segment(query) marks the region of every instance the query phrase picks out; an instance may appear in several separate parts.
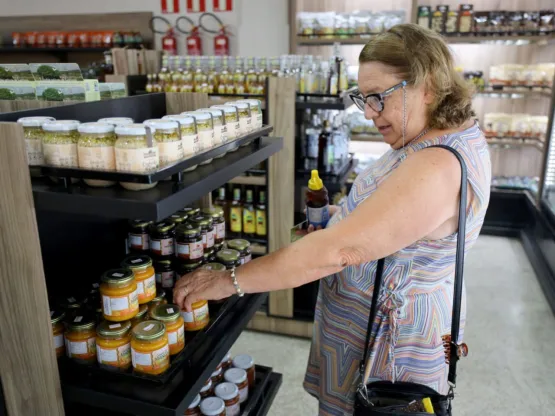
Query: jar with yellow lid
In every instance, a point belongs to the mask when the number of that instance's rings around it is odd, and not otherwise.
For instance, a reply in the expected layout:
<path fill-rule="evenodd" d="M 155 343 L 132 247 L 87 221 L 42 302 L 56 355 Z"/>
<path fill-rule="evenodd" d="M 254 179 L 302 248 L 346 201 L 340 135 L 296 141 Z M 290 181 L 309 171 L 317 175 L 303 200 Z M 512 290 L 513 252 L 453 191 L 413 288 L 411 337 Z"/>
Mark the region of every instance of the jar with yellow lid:
<path fill-rule="evenodd" d="M 138 219 L 129 221 L 128 244 L 130 251 L 142 253 L 148 253 L 150 248 L 150 240 L 149 231 L 152 221 L 148 221 Z"/>
<path fill-rule="evenodd" d="M 165 327 L 163 323 L 155 320 L 148 320 L 138 324 L 133 328 L 132 333 L 131 347 L 132 363 L 134 370 L 140 373 L 155 375 L 159 375 L 169 368 L 170 360 L 170 354 L 167 335 Z"/>
<path fill-rule="evenodd" d="M 42 141 L 45 134 L 41 127 L 44 122 L 56 120 L 52 117 L 24 117 L 18 119 L 17 123 L 23 127 L 24 133 L 24 137 L 26 146 L 27 160 L 29 166 L 37 166 L 45 164 L 42 146 Z"/>
<path fill-rule="evenodd" d="M 138 303 L 141 304 L 147 303 L 153 300 L 156 296 L 155 271 L 152 265 L 152 261 L 150 257 L 145 255 L 132 255 L 125 258 L 120 267 L 131 269 L 134 274 L 137 287 L 138 299 Z"/>
<path fill-rule="evenodd" d="M 114 127 L 122 125 L 129 125 L 134 123 L 134 121 L 132 118 L 124 117 L 108 117 L 106 118 L 102 118 L 98 120 L 98 123 L 105 123 L 113 125 Z"/>
<path fill-rule="evenodd" d="M 254 99 L 246 99 L 242 100 L 239 100 L 239 102 L 244 102 L 250 104 L 251 117 L 251 121 L 254 129 L 260 129 L 263 124 L 262 109 L 262 105 L 260 100 Z"/>
<path fill-rule="evenodd" d="M 79 168 L 77 144 L 79 139 L 78 127 L 81 122 L 74 120 L 57 120 L 55 121 L 48 121 L 42 124 L 42 129 L 44 132 L 42 139 L 42 146 L 45 164 L 57 167 Z"/>
<path fill-rule="evenodd" d="M 105 321 L 98 325 L 97 330 L 96 346 L 97 352 L 97 359 L 100 367 L 111 370 L 115 370 L 124 371 L 130 368 L 131 364 L 131 321 L 125 321 L 116 323 Z"/>
<path fill-rule="evenodd" d="M 115 152 L 115 148 L 116 136 L 114 132 L 114 126 L 106 123 L 84 123 L 79 125 L 78 129 L 80 136 L 77 144 L 79 168 L 90 170 L 116 171 Z M 114 185 L 115 181 L 110 181 L 83 179 L 86 184 L 93 187 L 105 187 Z"/>
<path fill-rule="evenodd" d="M 183 145 L 184 159 L 189 158 L 200 153 L 201 151 L 201 142 L 197 130 L 196 119 L 189 115 L 184 114 L 182 115 L 169 115 L 162 118 L 164 120 L 173 120 L 180 124 L 182 145 Z M 194 170 L 197 166 L 194 166 L 185 170 L 186 172 Z"/>
<path fill-rule="evenodd" d="M 237 250 L 240 254 L 240 265 L 245 264 L 252 260 L 252 254 L 251 245 L 249 241 L 244 239 L 235 239 L 227 241 L 227 247 L 230 249 Z"/>
<path fill-rule="evenodd" d="M 225 233 L 226 225 L 224 216 L 224 212 L 222 208 L 218 206 L 214 206 L 210 208 L 205 208 L 201 211 L 204 216 L 212 218 L 215 230 L 214 243 L 215 245 L 219 245 L 223 243 L 225 239 Z"/>
<path fill-rule="evenodd" d="M 154 130 L 154 137 L 158 145 L 160 163 L 160 167 L 164 167 L 175 163 L 182 160 L 184 157 L 184 152 L 179 125 L 176 121 L 165 119 L 151 119 L 146 121 L 142 124 L 152 127 Z"/>
<path fill-rule="evenodd" d="M 168 337 L 169 349 L 172 356 L 177 354 L 183 350 L 185 346 L 184 325 L 183 319 L 180 315 L 180 309 L 177 305 L 171 304 L 160 304 L 150 311 L 151 318 L 164 323 L 166 328 L 166 332 Z"/>
<path fill-rule="evenodd" d="M 51 310 L 50 312 L 53 335 L 54 348 L 57 358 L 63 356 L 65 351 L 65 341 L 64 337 L 65 327 L 63 321 L 65 317 L 65 312 L 61 310 Z"/>
<path fill-rule="evenodd" d="M 225 124 L 226 124 L 228 140 L 232 140 L 235 139 L 241 135 L 241 129 L 239 121 L 239 115 L 237 107 L 228 105 L 215 105 L 210 108 L 217 109 L 222 109 L 224 113 Z"/>
<path fill-rule="evenodd" d="M 229 249 L 224 249 L 216 253 L 216 258 L 217 262 L 225 266 L 225 268 L 229 270 L 239 266 L 240 264 L 240 254 L 237 250 Z"/>
<path fill-rule="evenodd" d="M 143 305 L 139 305 L 139 311 L 135 317 L 131 319 L 131 326 L 132 328 L 139 323 L 149 319 L 148 312 L 149 309 L 148 304 L 141 304 Z"/>
<path fill-rule="evenodd" d="M 253 128 L 251 116 L 250 105 L 245 102 L 241 102 L 235 101 L 237 102 L 228 102 L 224 105 L 230 105 L 236 107 L 238 111 L 240 128 L 241 135 L 245 135 L 253 131 Z"/>
<path fill-rule="evenodd" d="M 228 139 L 227 128 L 224 117 L 224 113 L 223 109 L 219 108 L 203 108 L 196 111 L 208 112 L 212 115 L 213 119 L 214 133 L 214 140 L 215 146 L 219 146 L 226 143 Z M 223 153 L 219 158 L 224 156 Z"/>
<path fill-rule="evenodd" d="M 192 304 L 192 312 L 181 311 L 181 316 L 183 319 L 185 327 L 185 331 L 189 332 L 193 332 L 201 330 L 205 328 L 210 322 L 210 318 L 208 304 L 207 300 L 202 300 L 196 302 Z"/>
<path fill-rule="evenodd" d="M 209 258 L 214 253 L 215 233 L 212 217 L 203 215 L 202 214 L 189 218 L 189 223 L 196 227 L 200 227 L 203 246 L 204 256 L 208 255 Z"/>
<path fill-rule="evenodd" d="M 86 364 L 93 364 L 96 360 L 96 334 L 95 327 L 96 323 L 93 317 L 79 310 L 77 314 L 68 322 L 66 322 L 66 331 L 65 335 L 66 345 L 66 353 L 69 358 L 79 363 Z"/>
<path fill-rule="evenodd" d="M 182 115 L 188 115 L 195 118 L 200 144 L 201 152 L 205 152 L 211 149 L 215 145 L 214 132 L 213 118 L 211 113 L 207 112 L 196 112 L 192 112 L 182 113 Z M 210 159 L 200 164 L 206 164 L 210 163 L 213 159 Z"/>
<path fill-rule="evenodd" d="M 102 305 L 103 317 L 108 321 L 119 322 L 131 319 L 139 312 L 138 293 L 137 285 L 133 271 L 128 268 L 121 268 L 119 269 L 113 269 L 108 271 L 103 274 L 101 280 L 100 291 L 102 298 Z"/>

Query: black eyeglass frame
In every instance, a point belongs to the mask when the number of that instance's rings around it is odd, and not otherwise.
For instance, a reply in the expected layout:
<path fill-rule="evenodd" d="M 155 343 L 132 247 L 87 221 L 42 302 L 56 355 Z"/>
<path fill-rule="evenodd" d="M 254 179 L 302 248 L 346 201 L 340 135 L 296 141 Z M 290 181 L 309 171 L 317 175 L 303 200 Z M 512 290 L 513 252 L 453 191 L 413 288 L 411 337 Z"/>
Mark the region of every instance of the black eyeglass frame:
<path fill-rule="evenodd" d="M 365 111 L 365 105 L 368 104 L 372 110 L 378 112 L 382 112 L 384 108 L 384 98 L 388 96 L 397 90 L 401 88 L 406 87 L 407 83 L 406 81 L 402 81 L 402 82 L 391 87 L 387 89 L 381 93 L 374 93 L 363 96 L 360 92 L 353 94 L 349 94 L 349 96 L 354 103 L 361 111 Z M 379 109 L 374 108 L 368 101 L 369 98 L 374 98 L 378 101 L 374 101 L 378 106 L 379 104 Z"/>

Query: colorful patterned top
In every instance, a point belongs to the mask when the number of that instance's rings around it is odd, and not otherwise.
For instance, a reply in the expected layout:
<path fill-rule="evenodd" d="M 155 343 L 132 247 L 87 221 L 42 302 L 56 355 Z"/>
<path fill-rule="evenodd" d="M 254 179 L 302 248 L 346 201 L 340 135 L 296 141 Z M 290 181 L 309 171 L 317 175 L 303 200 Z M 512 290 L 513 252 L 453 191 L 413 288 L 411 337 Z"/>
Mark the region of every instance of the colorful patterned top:
<path fill-rule="evenodd" d="M 444 395 L 448 392 L 447 376 L 448 372 L 442 337 L 450 334 L 455 260 L 456 237 L 455 233 L 440 240 L 420 240 L 386 258 L 383 277 L 382 294 L 380 298 L 373 337 L 370 342 L 371 350 L 368 363 L 371 379 L 409 381 L 427 385 Z M 352 415 L 355 390 L 360 380 L 358 371 L 363 352 L 377 260 L 356 266 L 350 266 L 338 273 L 321 279 L 316 309 L 312 346 L 304 386 L 309 393 L 319 399 L 319 415 Z M 435 144 L 443 144 L 455 148 L 465 160 L 468 171 L 468 182 L 472 190 L 469 194 L 469 209 L 467 213 L 466 250 L 472 247 L 481 229 L 489 199 L 491 175 L 490 157 L 487 144 L 479 127 L 475 124 L 467 130 L 406 146 L 397 150 L 391 149 L 373 165 L 358 176 L 346 201 L 331 219 L 327 227 L 332 226 L 348 215 L 380 186 L 408 155 Z M 462 340 L 466 310 L 465 292 L 463 298 L 460 339 Z"/>

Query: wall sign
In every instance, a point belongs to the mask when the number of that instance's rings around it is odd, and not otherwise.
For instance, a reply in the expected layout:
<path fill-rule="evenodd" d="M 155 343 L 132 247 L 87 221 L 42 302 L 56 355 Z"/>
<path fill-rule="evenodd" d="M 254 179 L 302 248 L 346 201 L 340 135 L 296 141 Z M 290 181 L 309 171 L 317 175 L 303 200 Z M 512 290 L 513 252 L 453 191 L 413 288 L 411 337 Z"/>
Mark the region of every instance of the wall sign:
<path fill-rule="evenodd" d="M 161 9 L 162 13 L 166 14 L 175 13 L 179 13 L 179 0 L 161 0 Z"/>
<path fill-rule="evenodd" d="M 232 11 L 232 1 L 234 0 L 213 0 L 213 11 L 215 12 L 219 12 Z"/>
<path fill-rule="evenodd" d="M 206 12 L 206 0 L 187 0 L 187 12 L 190 13 L 202 13 Z"/>

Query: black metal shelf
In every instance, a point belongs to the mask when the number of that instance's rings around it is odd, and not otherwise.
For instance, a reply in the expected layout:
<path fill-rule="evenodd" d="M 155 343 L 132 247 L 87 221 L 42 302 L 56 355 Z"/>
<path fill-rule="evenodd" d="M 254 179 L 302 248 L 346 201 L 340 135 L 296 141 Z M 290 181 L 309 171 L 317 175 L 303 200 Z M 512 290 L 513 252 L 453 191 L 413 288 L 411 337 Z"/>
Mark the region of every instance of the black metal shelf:
<path fill-rule="evenodd" d="M 270 375 L 263 392 L 263 396 L 255 410 L 254 413 L 243 413 L 242 416 L 250 416 L 251 414 L 257 416 L 266 416 L 269 412 L 270 409 L 282 383 L 282 374 L 273 372 Z"/>
<path fill-rule="evenodd" d="M 297 93 L 296 104 L 296 109 L 314 109 L 341 110 L 345 110 L 354 104 L 347 94 L 346 92 L 339 95 L 315 94 L 305 94 Z"/>
<path fill-rule="evenodd" d="M 46 178 L 33 180 L 33 193 L 36 210 L 55 211 L 65 213 L 89 215 L 101 215 L 108 218 L 119 218 L 126 219 L 139 218 L 156 221 L 162 220 L 188 204 L 198 199 L 237 176 L 249 168 L 267 159 L 283 147 L 283 139 L 264 137 L 255 140 L 250 144 L 211 162 L 207 165 L 202 165 L 193 171 L 183 174 L 183 180 L 177 184 L 170 181 L 162 181 L 155 188 L 142 191 L 129 191 L 117 186 L 106 188 L 92 188 L 85 185 L 75 185 L 66 189 L 61 185 L 56 185 Z"/>

